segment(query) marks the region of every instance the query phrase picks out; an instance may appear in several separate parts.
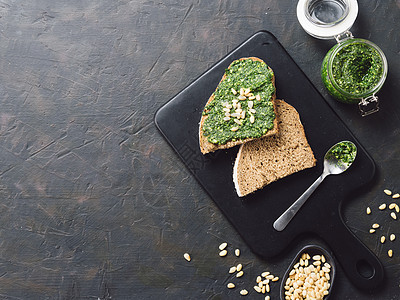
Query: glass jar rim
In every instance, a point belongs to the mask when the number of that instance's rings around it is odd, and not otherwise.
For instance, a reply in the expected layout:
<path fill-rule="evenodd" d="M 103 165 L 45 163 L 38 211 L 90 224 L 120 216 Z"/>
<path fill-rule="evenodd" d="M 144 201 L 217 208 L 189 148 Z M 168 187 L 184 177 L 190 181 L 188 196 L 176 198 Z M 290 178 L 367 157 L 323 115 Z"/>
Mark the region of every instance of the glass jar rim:
<path fill-rule="evenodd" d="M 388 66 L 386 57 L 382 50 L 375 44 L 371 41 L 359 38 L 349 38 L 338 44 L 336 49 L 332 52 L 328 60 L 328 64 L 327 73 L 330 80 L 332 84 L 335 88 L 339 92 L 345 96 L 350 98 L 361 99 L 372 95 L 379 91 L 383 85 L 386 79 L 388 70 Z M 377 84 L 372 87 L 367 91 L 363 93 L 357 94 L 351 93 L 345 90 L 339 86 L 335 79 L 333 75 L 333 70 L 332 68 L 334 59 L 340 50 L 352 44 L 363 44 L 368 46 L 376 50 L 380 57 L 382 62 L 382 73 L 380 79 Z"/>
<path fill-rule="evenodd" d="M 308 20 L 313 23 L 317 26 L 324 27 L 331 27 L 336 25 L 340 23 L 348 16 L 349 12 L 349 7 L 348 0 L 338 0 L 336 1 L 341 2 L 342 6 L 343 8 L 344 6 L 344 11 L 342 16 L 336 20 L 331 22 L 325 22 L 312 17 L 310 10 L 317 0 L 306 0 L 305 6 L 306 4 L 307 9 L 305 9 L 305 15 Z"/>
<path fill-rule="evenodd" d="M 334 0 L 340 2 L 345 9 L 344 13 L 342 17 L 335 21 L 326 23 L 317 21 L 310 14 L 309 10 L 315 0 L 299 0 L 297 4 L 296 12 L 298 20 L 300 24 L 307 33 L 312 36 L 319 39 L 332 39 L 337 36 L 342 34 L 350 29 L 354 23 L 357 17 L 358 13 L 358 5 L 357 0 Z"/>

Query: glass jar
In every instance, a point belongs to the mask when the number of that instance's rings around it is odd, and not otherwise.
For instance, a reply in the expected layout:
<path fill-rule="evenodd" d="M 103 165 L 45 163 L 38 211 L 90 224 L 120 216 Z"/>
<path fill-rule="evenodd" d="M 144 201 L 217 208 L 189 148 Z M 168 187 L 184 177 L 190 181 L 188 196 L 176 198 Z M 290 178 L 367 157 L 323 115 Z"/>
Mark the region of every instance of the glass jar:
<path fill-rule="evenodd" d="M 376 94 L 384 84 L 387 74 L 388 67 L 386 57 L 380 48 L 376 45 L 368 40 L 349 37 L 339 43 L 329 50 L 323 61 L 321 69 L 321 76 L 325 86 L 330 94 L 338 100 L 345 103 L 352 104 L 358 104 L 360 111 L 363 116 L 373 113 L 379 110 L 379 103 Z"/>
<path fill-rule="evenodd" d="M 351 104 L 358 103 L 361 114 L 365 116 L 375 112 L 379 110 L 379 103 L 376 94 L 381 88 L 386 78 L 388 69 L 387 61 L 385 55 L 379 47 L 370 41 L 364 39 L 354 38 L 350 30 L 356 19 L 358 12 L 358 5 L 357 0 L 299 0 L 297 7 L 297 17 L 301 25 L 306 32 L 312 36 L 319 39 L 335 39 L 337 44 L 329 50 L 323 61 L 321 69 L 321 75 L 323 82 L 330 94 L 338 100 L 342 102 Z"/>

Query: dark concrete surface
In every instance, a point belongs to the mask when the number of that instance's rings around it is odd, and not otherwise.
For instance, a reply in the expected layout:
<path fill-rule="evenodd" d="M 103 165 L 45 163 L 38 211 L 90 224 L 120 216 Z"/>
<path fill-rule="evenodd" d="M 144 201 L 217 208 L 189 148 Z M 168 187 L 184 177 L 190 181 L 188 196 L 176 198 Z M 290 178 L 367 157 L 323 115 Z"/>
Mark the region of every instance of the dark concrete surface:
<path fill-rule="evenodd" d="M 171 98 L 247 38 L 259 30 L 267 30 L 273 33 L 375 160 L 378 169 L 374 183 L 343 207 L 346 224 L 381 259 L 386 271 L 385 283 L 375 291 L 360 291 L 353 287 L 339 267 L 331 299 L 400 299 L 400 221 L 391 219 L 388 211 L 378 211 L 379 204 L 395 202 L 383 193 L 384 187 L 400 193 L 400 29 L 400 1 L 359 1 L 359 14 L 352 31 L 355 36 L 369 39 L 380 46 L 388 58 L 390 72 L 381 93 L 381 112 L 365 118 L 360 117 L 356 107 L 338 103 L 328 95 L 320 79 L 320 62 L 335 42 L 317 40 L 307 35 L 296 20 L 296 1 L 287 0 L 223 1 L 103 1 L 57 1 L 43 0 L 23 1 L 5 0 L 0 2 L 0 282 L 0 299 L 264 299 L 252 289 L 256 276 L 265 270 L 281 277 L 297 251 L 305 244 L 318 241 L 306 236 L 285 254 L 271 261 L 261 260 L 252 253 L 188 171 L 157 130 L 153 121 L 155 112 Z M 229 266 L 241 262 L 246 275 L 237 279 L 228 274 Z M 228 241 L 230 254 L 225 259 L 218 256 L 218 244 Z M 381 244 L 378 237 L 392 233 L 399 235 L 395 241 Z M 270 299 L 279 299 L 279 282 L 271 286 Z M 376 234 L 368 233 L 371 223 L 382 224 Z M 225 285 L 231 280 L 237 283 L 236 289 L 228 290 Z M 249 296 L 239 296 L 241 287 L 250 290 Z M 191 263 L 182 259 L 185 252 L 192 254 Z M 238 259 L 230 253 L 236 248 L 242 251 Z M 369 216 L 364 213 L 368 205 L 374 212 Z M 393 258 L 386 256 L 389 248 L 394 250 Z"/>

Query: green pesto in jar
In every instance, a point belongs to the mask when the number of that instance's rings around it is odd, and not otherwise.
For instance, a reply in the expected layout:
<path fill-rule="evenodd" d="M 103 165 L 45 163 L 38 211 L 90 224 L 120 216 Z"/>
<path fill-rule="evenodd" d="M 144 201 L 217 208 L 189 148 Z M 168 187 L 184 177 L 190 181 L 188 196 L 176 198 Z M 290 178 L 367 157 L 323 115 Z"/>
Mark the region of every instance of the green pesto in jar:
<path fill-rule="evenodd" d="M 274 80 L 274 76 L 273 72 L 265 63 L 248 59 L 243 60 L 235 60 L 225 72 L 226 78 L 221 81 L 213 94 L 214 98 L 205 108 L 203 114 L 207 116 L 202 127 L 204 136 L 206 136 L 209 142 L 216 144 L 225 144 L 230 141 L 249 138 L 257 138 L 263 136 L 274 127 L 275 114 L 272 99 L 275 93 Z M 234 114 L 236 108 L 232 103 L 240 103 L 244 118 L 230 117 L 227 121 L 227 115 Z M 245 99 L 239 101 L 240 89 L 250 90 Z"/>
<path fill-rule="evenodd" d="M 362 94 L 366 93 L 375 87 L 381 79 L 383 72 L 383 62 L 378 52 L 367 44 L 359 43 L 353 43 L 355 44 L 350 44 L 339 51 L 335 56 L 333 60 L 332 69 L 333 77 L 338 86 L 345 91 L 351 94 Z"/>
<path fill-rule="evenodd" d="M 352 164 L 354 161 L 357 153 L 357 149 L 355 145 L 353 143 L 345 141 L 346 142 L 341 142 L 335 145 L 329 152 L 327 156 L 328 159 L 331 158 L 337 159 L 338 163 L 342 163 L 348 165 Z"/>

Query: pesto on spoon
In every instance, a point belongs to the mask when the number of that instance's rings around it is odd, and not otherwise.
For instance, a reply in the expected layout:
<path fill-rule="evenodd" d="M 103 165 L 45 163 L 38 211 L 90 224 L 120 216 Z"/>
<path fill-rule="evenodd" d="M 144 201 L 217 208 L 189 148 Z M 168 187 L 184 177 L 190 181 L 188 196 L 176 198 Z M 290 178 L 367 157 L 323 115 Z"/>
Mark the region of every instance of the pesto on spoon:
<path fill-rule="evenodd" d="M 327 152 L 324 157 L 324 167 L 323 172 L 317 179 L 295 202 L 273 223 L 273 227 L 278 231 L 285 229 L 288 224 L 306 201 L 315 190 L 325 178 L 327 176 L 333 174 L 340 174 L 347 170 L 351 166 L 355 159 L 357 154 L 357 148 L 355 144 L 349 141 L 341 141 L 330 148 Z"/>

